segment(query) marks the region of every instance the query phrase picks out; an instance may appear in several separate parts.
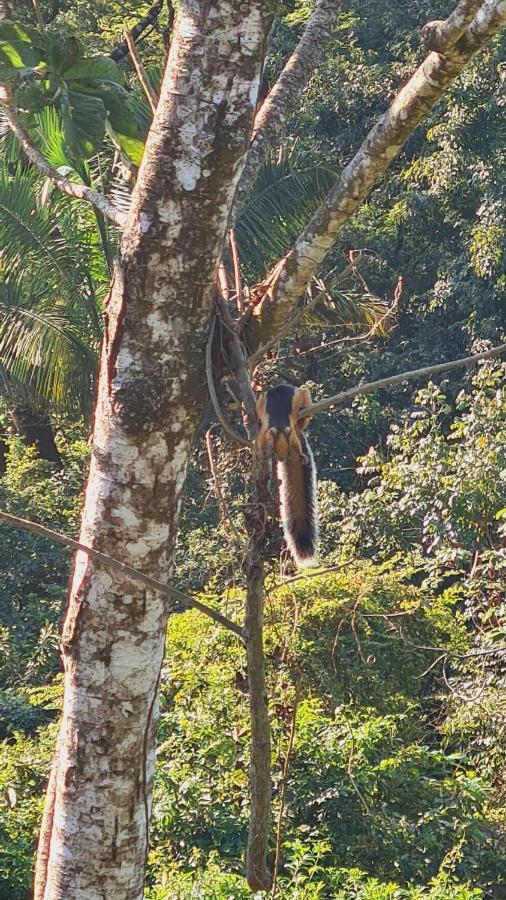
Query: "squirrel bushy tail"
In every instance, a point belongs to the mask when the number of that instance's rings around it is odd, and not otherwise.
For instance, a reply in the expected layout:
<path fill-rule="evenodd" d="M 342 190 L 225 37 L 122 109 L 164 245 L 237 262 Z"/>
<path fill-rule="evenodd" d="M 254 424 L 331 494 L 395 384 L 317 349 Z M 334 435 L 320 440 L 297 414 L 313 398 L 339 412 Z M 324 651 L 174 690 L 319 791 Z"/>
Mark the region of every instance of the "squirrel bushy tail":
<path fill-rule="evenodd" d="M 318 538 L 318 517 L 316 469 L 312 451 L 305 436 L 301 431 L 300 438 L 303 452 L 307 459 L 306 463 L 300 456 L 292 455 L 285 461 L 277 461 L 277 471 L 279 483 L 281 519 L 286 543 L 296 565 L 300 568 L 316 565 Z"/>

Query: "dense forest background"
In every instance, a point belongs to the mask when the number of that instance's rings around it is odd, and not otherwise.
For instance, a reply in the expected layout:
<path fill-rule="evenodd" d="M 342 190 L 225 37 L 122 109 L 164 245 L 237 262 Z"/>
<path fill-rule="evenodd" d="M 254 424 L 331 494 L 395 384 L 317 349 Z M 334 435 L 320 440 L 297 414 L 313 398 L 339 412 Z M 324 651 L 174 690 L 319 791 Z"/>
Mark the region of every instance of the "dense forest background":
<path fill-rule="evenodd" d="M 351 405 L 316 416 L 308 430 L 319 473 L 324 575 L 298 577 L 279 587 L 279 562 L 273 562 L 266 612 L 276 819 L 280 813 L 282 854 L 276 895 L 281 898 L 435 898 L 506 898 L 505 827 L 506 804 L 505 687 L 506 405 L 503 364 L 495 361 L 419 383 L 414 382 L 358 398 Z M 477 58 L 403 150 L 393 168 L 345 230 L 325 265 L 327 275 L 338 272 L 331 318 L 315 317 L 272 353 L 261 377 L 309 384 L 314 398 L 395 373 L 477 352 L 505 340 L 504 261 L 504 41 L 497 40 Z M 0 161 L 0 403 L 1 445 L 0 507 L 75 536 L 80 516 L 101 316 L 117 235 L 99 216 L 48 190 L 4 133 Z M 247 819 L 248 722 L 243 649 L 237 639 L 192 611 L 170 619 L 170 654 L 163 672 L 157 777 L 146 893 L 148 899 L 252 897 L 241 874 Z M 251 280 L 283 252 L 420 57 L 419 26 L 450 11 L 452 3 L 359 1 L 347 3 L 325 59 L 290 119 L 281 152 L 265 167 L 237 227 L 243 270 Z M 38 537 L 0 526 L 0 899 L 29 897 L 34 847 L 61 700 L 58 635 L 70 570 L 70 553 Z M 231 614 L 243 605 L 241 561 L 242 462 L 213 427 L 212 438 L 230 518 L 224 518 L 214 498 L 202 434 L 188 479 L 175 583 Z M 25 89 L 33 129 L 52 164 L 74 168 L 85 181 L 115 189 L 119 202 L 129 193 L 125 169 L 139 151 L 150 112 L 125 54 L 118 64 L 129 87 L 130 130 L 117 118 L 116 135 L 105 134 L 98 103 L 78 110 L 75 99 L 58 109 Z M 63 43 L 79 38 L 81 55 L 109 54 L 121 44 L 124 25 L 133 26 L 150 8 L 142 4 L 129 16 L 121 3 L 54 2 L 39 5 L 47 32 Z M 274 33 L 265 86 L 276 77 L 310 11 L 309 2 L 285 3 Z M 171 13 L 162 8 L 138 45 L 151 80 L 156 86 Z M 34 27 L 33 6 L 20 4 L 21 20 Z"/>

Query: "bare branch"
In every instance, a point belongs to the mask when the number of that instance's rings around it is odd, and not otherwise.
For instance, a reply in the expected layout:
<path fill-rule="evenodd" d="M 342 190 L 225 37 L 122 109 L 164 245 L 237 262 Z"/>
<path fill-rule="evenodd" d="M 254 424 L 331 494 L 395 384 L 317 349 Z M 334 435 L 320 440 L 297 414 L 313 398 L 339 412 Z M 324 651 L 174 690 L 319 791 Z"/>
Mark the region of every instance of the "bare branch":
<path fill-rule="evenodd" d="M 390 376 L 376 381 L 359 385 L 317 402 L 300 411 L 300 418 L 310 415 L 312 416 L 333 406 L 342 404 L 358 396 L 398 384 L 406 381 L 433 375 L 456 368 L 474 364 L 479 361 L 499 356 L 506 351 L 506 344 L 502 344 L 491 349 L 471 356 Z"/>
<path fill-rule="evenodd" d="M 223 616 L 217 611 L 173 587 L 165 584 L 116 559 L 89 547 L 61 533 L 57 532 L 42 525 L 13 515 L 0 509 L 0 519 L 5 521 L 14 526 L 85 553 L 93 560 L 103 563 L 106 567 L 120 572 L 135 581 L 171 599 L 176 602 L 176 607 L 180 605 L 184 609 L 193 608 L 203 613 L 244 640 L 244 629 L 236 623 Z M 172 607 L 171 612 L 177 611 Z"/>
<path fill-rule="evenodd" d="M 9 103 L 3 102 L 0 107 L 11 130 L 19 142 L 31 163 L 61 191 L 74 198 L 85 201 L 91 204 L 115 224 L 120 227 L 124 226 L 127 217 L 126 213 L 120 211 L 103 195 L 82 183 L 75 183 L 60 173 L 47 161 L 33 143 L 18 120 L 16 115 Z"/>
<path fill-rule="evenodd" d="M 158 101 L 156 95 L 148 80 L 144 67 L 137 50 L 132 32 L 125 28 L 124 37 L 139 80 L 150 105 L 153 116 L 156 112 Z"/>
<path fill-rule="evenodd" d="M 288 115 L 298 101 L 301 92 L 308 82 L 324 52 L 335 27 L 341 11 L 339 0 L 319 0 L 310 18 L 300 41 L 256 115 L 254 126 L 252 142 L 249 149 L 246 163 L 239 184 L 234 203 L 236 210 L 241 207 L 266 157 L 279 135 Z"/>
<path fill-rule="evenodd" d="M 460 35 L 461 17 L 449 17 L 445 24 L 445 38 L 449 49 L 446 56 L 436 53 L 430 53 L 373 128 L 297 241 L 286 259 L 284 270 L 276 285 L 271 302 L 262 308 L 262 339 L 271 335 L 287 318 L 288 312 L 303 294 L 312 276 L 332 246 L 343 227 L 396 157 L 406 140 L 471 59 L 506 22 L 506 0 L 485 0 L 475 17 L 456 44 L 452 44 L 451 28 L 455 28 L 455 34 Z"/>

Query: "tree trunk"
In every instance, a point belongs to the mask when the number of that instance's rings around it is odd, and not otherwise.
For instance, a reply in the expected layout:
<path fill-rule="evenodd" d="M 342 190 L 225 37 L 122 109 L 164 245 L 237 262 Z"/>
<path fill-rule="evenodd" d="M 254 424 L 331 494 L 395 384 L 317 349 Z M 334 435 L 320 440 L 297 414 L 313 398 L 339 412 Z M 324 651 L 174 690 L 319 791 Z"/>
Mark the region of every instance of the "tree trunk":
<path fill-rule="evenodd" d="M 194 430 L 201 417 L 205 395 L 204 363 L 209 303 L 232 203 L 252 125 L 261 70 L 275 6 L 274 0 L 181 1 L 158 107 L 144 155 L 107 307 L 91 463 L 80 542 L 117 558 L 162 581 L 169 577 L 181 496 Z M 163 657 L 167 607 L 161 596 L 92 562 L 85 553 L 77 553 L 62 641 L 65 682 L 63 719 L 39 845 L 35 890 L 35 900 L 139 900 L 143 894 L 143 873 L 147 849 L 159 677 Z"/>
<path fill-rule="evenodd" d="M 8 408 L 12 421 L 17 432 L 29 446 L 35 446 L 40 458 L 57 464 L 60 469 L 62 465 L 61 457 L 57 448 L 51 423 L 46 413 L 37 409 L 27 402 L 9 403 Z"/>

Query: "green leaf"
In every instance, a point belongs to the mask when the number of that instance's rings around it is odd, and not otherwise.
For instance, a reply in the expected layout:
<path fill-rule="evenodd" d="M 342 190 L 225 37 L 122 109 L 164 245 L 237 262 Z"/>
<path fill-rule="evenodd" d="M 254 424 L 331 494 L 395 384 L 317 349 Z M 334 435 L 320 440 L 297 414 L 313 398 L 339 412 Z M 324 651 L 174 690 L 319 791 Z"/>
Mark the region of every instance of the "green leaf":
<path fill-rule="evenodd" d="M 37 66 L 42 60 L 42 54 L 30 44 L 22 40 L 18 40 L 8 41 L 4 40 L 0 42 L 0 64 L 17 69 L 26 68 L 31 69 Z"/>
<path fill-rule="evenodd" d="M 73 36 L 62 38 L 52 33 L 48 35 L 48 44 L 46 57 L 48 64 L 56 74 L 61 76 L 78 61 L 82 54 L 82 47 L 79 41 Z"/>
<path fill-rule="evenodd" d="M 62 121 L 66 139 L 71 148 L 88 158 L 93 155 L 102 143 L 105 135 L 106 108 L 102 100 L 98 97 L 67 90 L 66 85 L 62 93 L 61 103 Z"/>
<path fill-rule="evenodd" d="M 94 56 L 96 57 L 82 58 L 65 70 L 65 81 L 83 81 L 93 85 L 103 82 L 110 82 L 115 85 L 121 85 L 123 82 L 122 74 L 116 62 L 109 57 L 103 56 Z"/>
<path fill-rule="evenodd" d="M 5 22 L 0 24 L 0 42 L 8 42 L 19 41 L 28 44 L 37 43 L 38 33 L 35 29 L 26 29 L 18 23 L 7 23 Z"/>
<path fill-rule="evenodd" d="M 113 128 L 114 134 L 121 148 L 124 152 L 135 165 L 140 165 L 144 150 L 144 142 L 139 138 L 121 132 Z"/>
<path fill-rule="evenodd" d="M 143 133 L 130 107 L 130 99 L 126 90 L 120 85 L 109 82 L 98 82 L 93 85 L 75 81 L 72 86 L 75 91 L 81 92 L 85 95 L 99 97 L 106 107 L 110 126 L 119 145 L 124 152 L 134 164 L 139 165 L 144 151 Z"/>

